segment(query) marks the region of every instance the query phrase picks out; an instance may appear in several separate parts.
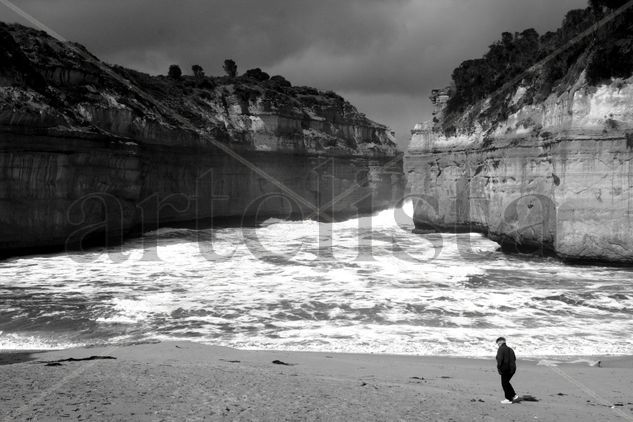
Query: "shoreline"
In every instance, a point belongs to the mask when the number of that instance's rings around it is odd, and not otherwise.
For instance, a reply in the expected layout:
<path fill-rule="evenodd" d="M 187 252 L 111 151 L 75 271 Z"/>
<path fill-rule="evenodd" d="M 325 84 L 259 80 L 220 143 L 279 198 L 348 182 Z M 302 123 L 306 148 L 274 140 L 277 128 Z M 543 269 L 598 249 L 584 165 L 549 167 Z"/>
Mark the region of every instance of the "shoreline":
<path fill-rule="evenodd" d="M 241 348 L 230 346 L 185 340 L 146 340 L 148 341 L 129 342 L 106 344 L 98 344 L 75 346 L 63 348 L 39 349 L 0 349 L 0 365 L 8 364 L 4 362 L 12 356 L 16 356 L 17 362 L 21 361 L 18 355 L 36 356 L 51 353 L 60 353 L 66 351 L 88 351 L 92 349 L 118 348 L 124 348 L 147 345 L 166 344 L 189 344 L 212 348 L 225 348 L 240 352 L 267 353 L 297 353 L 302 354 L 356 356 L 381 356 L 393 358 L 406 357 L 430 360 L 438 359 L 476 361 L 495 360 L 494 352 L 486 356 L 479 355 L 471 356 L 449 355 L 424 355 L 404 353 L 358 352 L 306 350 Z M 633 367 L 633 353 L 629 354 L 594 354 L 542 355 L 519 355 L 517 360 L 528 363 L 538 364 L 543 361 L 555 361 L 561 364 L 573 364 L 584 363 L 575 361 L 608 362 L 630 361 Z"/>
<path fill-rule="evenodd" d="M 633 356 L 603 357 L 601 367 L 578 363 L 548 367 L 529 360 L 519 359 L 517 373 L 512 381 L 520 397 L 537 399 L 504 406 L 499 403 L 503 397 L 494 360 L 452 357 L 287 351 L 253 351 L 189 342 L 161 342 L 119 346 L 78 348 L 30 353 L 31 360 L 24 360 L 24 352 L 15 352 L 23 360 L 10 364 L 0 365 L 0 395 L 3 401 L 0 420 L 51 419 L 59 418 L 113 420 L 404 420 L 569 420 L 580 421 L 633 419 L 633 400 L 629 397 L 633 382 Z M 3 350 L 2 357 L 12 353 Z"/>

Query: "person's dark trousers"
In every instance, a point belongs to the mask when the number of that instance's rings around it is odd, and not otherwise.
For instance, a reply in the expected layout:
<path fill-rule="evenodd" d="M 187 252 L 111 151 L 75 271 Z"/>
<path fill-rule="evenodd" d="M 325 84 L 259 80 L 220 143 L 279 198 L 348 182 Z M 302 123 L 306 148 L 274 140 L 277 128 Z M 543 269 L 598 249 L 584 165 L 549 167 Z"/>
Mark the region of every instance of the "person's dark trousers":
<path fill-rule="evenodd" d="M 512 378 L 514 374 L 501 374 L 501 384 L 504 391 L 505 397 L 508 400 L 512 401 L 515 395 L 516 395 L 515 391 L 510 383 L 510 379 Z"/>

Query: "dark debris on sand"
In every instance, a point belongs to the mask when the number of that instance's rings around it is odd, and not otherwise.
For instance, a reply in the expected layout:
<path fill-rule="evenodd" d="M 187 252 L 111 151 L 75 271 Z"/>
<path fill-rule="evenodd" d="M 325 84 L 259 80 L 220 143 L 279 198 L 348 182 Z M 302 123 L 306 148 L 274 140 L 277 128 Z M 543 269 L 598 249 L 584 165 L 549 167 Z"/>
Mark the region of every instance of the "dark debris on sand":
<path fill-rule="evenodd" d="M 62 361 L 63 362 L 75 362 L 82 361 L 101 360 L 105 360 L 116 359 L 116 357 L 108 356 L 89 356 L 91 357 L 83 358 L 72 358 L 61 359 L 53 361 L 48 361 L 42 362 L 46 364 L 45 366 L 61 366 Z"/>
<path fill-rule="evenodd" d="M 296 364 L 287 363 L 280 360 L 275 360 L 271 362 L 274 364 L 288 366 L 293 366 Z"/>

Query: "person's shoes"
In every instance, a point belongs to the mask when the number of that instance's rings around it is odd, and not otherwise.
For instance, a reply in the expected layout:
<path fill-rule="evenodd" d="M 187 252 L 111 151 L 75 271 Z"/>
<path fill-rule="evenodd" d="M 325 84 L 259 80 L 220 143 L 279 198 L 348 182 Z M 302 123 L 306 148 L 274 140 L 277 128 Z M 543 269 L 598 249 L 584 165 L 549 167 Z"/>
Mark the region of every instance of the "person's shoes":
<path fill-rule="evenodd" d="M 512 400 L 513 402 L 519 399 L 519 396 L 515 394 L 515 395 Z"/>
<path fill-rule="evenodd" d="M 500 403 L 503 404 L 512 404 L 513 402 L 507 399 L 502 400 Z"/>

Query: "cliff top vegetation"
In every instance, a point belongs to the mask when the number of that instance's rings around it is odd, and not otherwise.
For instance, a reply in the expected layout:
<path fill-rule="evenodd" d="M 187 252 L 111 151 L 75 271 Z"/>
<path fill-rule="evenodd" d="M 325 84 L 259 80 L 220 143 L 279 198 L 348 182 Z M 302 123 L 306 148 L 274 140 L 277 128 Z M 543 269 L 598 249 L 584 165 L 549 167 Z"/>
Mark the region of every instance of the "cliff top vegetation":
<path fill-rule="evenodd" d="M 485 122 L 505 120 L 518 107 L 541 102 L 554 92 L 562 92 L 574 83 L 584 70 L 588 84 L 594 86 L 609 82 L 614 78 L 627 78 L 633 75 L 633 8 L 617 10 L 626 4 L 627 0 L 589 0 L 589 7 L 568 12 L 558 30 L 540 35 L 532 28 L 513 34 L 505 31 L 499 40 L 492 44 L 482 58 L 465 61 L 452 72 L 453 85 L 450 99 L 438 127 L 447 135 L 455 133 L 456 120 L 468 115 L 466 120 L 471 126 L 477 120 L 485 126 Z M 511 104 L 510 98 L 519 84 L 527 89 L 520 103 Z M 485 101 L 490 102 L 483 107 Z"/>
<path fill-rule="evenodd" d="M 320 121 L 334 125 L 351 125 L 368 128 L 372 131 L 386 132 L 386 126 L 373 122 L 337 93 L 303 86 L 294 86 L 281 75 L 270 76 L 259 68 L 250 69 L 238 76 L 236 63 L 230 59 L 218 64 L 218 72 L 223 68 L 225 76 L 207 76 L 200 65 L 192 65 L 192 75 L 185 74 L 177 63 L 164 70 L 166 74 L 155 76 L 116 65 L 106 65 L 79 44 L 60 41 L 41 31 L 16 24 L 0 23 L 0 89 L 13 89 L 14 94 L 0 95 L 0 108 L 32 108 L 31 112 L 46 109 L 49 114 L 57 113 L 58 119 L 73 127 L 86 126 L 85 114 L 87 109 L 122 108 L 129 110 L 134 118 L 153 120 L 162 124 L 179 126 L 172 116 L 181 115 L 198 130 L 207 131 L 226 141 L 236 140 L 236 133 L 247 131 L 248 116 L 271 114 L 288 117 L 302 121 Z M 29 101 L 17 97 L 16 90 L 31 97 Z M 373 137 L 362 142 L 379 142 Z M 161 103 L 160 107 L 153 101 L 147 101 L 150 97 Z"/>

